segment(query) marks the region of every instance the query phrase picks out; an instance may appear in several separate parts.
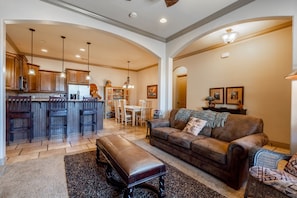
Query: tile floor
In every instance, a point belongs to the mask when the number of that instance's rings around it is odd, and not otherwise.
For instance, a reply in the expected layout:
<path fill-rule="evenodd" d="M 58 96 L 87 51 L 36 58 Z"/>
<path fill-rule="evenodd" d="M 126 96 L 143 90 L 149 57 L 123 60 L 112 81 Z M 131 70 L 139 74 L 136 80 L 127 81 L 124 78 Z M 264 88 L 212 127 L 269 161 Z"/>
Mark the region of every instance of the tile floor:
<path fill-rule="evenodd" d="M 245 186 L 237 191 L 229 187 L 220 181 L 206 173 L 174 157 L 169 154 L 151 146 L 146 138 L 146 127 L 137 127 L 125 126 L 118 124 L 112 119 L 104 119 L 104 129 L 99 131 L 98 134 L 86 134 L 83 138 L 79 135 L 70 137 L 65 140 L 59 139 L 49 140 L 35 140 L 31 143 L 13 143 L 9 146 L 7 146 L 7 165 L 22 161 L 59 155 L 72 154 L 96 149 L 95 143 L 97 138 L 109 134 L 121 134 L 126 138 L 132 141 L 168 163 L 174 166 L 186 174 L 196 179 L 200 182 L 204 184 L 229 198 L 243 197 Z M 266 148 L 269 149 L 284 153 L 289 153 L 288 150 L 267 145 Z"/>
<path fill-rule="evenodd" d="M 7 164 L 11 164 L 17 162 L 39 158 L 47 157 L 55 155 L 62 155 L 91 150 L 95 150 L 96 148 L 95 143 L 97 138 L 104 135 L 117 132 L 118 133 L 125 134 L 125 136 L 129 136 L 133 139 L 137 138 L 137 139 L 141 138 L 143 139 L 146 135 L 146 127 L 140 127 L 122 126 L 121 124 L 117 124 L 113 119 L 104 119 L 104 129 L 98 132 L 98 134 L 87 134 L 83 137 L 80 135 L 71 136 L 66 139 L 40 140 L 32 140 L 32 143 L 21 142 L 19 143 L 10 143 L 10 145 L 6 147 Z"/>

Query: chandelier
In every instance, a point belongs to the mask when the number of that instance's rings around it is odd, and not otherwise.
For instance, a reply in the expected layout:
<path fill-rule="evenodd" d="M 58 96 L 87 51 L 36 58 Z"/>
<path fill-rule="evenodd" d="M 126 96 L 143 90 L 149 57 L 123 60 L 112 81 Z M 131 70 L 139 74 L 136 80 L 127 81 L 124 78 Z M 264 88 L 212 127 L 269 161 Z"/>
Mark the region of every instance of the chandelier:
<path fill-rule="evenodd" d="M 128 60 L 128 73 L 127 80 L 124 84 L 123 87 L 125 89 L 129 89 L 134 88 L 134 85 L 132 84 L 130 84 L 129 69 L 130 60 L 129 62 Z"/>

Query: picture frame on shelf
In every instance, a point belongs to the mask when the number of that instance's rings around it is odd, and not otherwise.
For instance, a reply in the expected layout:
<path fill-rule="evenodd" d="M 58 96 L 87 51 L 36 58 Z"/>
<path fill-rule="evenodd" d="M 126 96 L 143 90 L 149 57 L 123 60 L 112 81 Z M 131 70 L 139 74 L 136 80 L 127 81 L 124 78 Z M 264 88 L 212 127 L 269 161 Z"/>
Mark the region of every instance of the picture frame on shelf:
<path fill-rule="evenodd" d="M 150 99 L 157 99 L 158 93 L 158 85 L 148 85 L 147 88 L 147 98 Z"/>
<path fill-rule="evenodd" d="M 226 104 L 227 104 L 240 105 L 238 104 L 243 105 L 244 103 L 244 87 L 242 86 L 239 86 L 235 87 L 226 87 Z"/>
<path fill-rule="evenodd" d="M 214 97 L 215 101 L 214 99 L 213 103 L 218 104 L 224 104 L 224 87 L 219 87 L 215 88 L 210 88 L 209 91 L 209 96 L 210 96 Z"/>

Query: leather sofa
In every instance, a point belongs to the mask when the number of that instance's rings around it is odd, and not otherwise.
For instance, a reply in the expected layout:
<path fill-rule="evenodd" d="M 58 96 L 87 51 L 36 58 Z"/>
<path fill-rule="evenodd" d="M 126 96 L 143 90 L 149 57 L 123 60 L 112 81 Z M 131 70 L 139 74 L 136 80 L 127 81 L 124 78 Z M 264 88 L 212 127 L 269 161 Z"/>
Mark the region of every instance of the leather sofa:
<path fill-rule="evenodd" d="M 226 118 L 221 126 L 205 126 L 197 136 L 183 131 L 190 117 L 196 117 L 203 114 L 205 112 L 210 112 L 217 117 L 223 113 L 213 112 L 209 110 L 205 111 L 192 110 L 188 109 L 175 109 L 171 111 L 168 119 L 156 119 L 148 121 L 148 126 L 150 130 L 150 144 L 159 148 L 207 172 L 218 178 L 234 189 L 239 189 L 246 180 L 248 173 L 248 154 L 250 149 L 256 146 L 261 147 L 268 143 L 268 138 L 263 132 L 263 121 L 262 119 L 246 115 L 227 114 Z"/>

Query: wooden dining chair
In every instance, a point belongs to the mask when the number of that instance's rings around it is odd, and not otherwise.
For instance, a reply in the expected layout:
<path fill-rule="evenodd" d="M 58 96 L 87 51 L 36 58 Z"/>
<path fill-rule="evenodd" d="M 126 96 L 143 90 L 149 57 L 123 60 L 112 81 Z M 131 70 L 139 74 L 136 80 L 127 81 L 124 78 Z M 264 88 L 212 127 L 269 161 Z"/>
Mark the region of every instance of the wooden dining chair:
<path fill-rule="evenodd" d="M 127 125 L 127 123 L 131 123 L 132 125 L 132 114 L 131 112 L 126 110 L 126 100 L 120 100 L 121 117 L 121 123 Z"/>
<path fill-rule="evenodd" d="M 118 124 L 119 123 L 121 122 L 120 103 L 119 105 L 120 101 L 118 100 L 114 100 L 114 106 L 115 116 L 115 120 Z"/>
<path fill-rule="evenodd" d="M 152 101 L 143 101 L 142 103 L 140 112 L 136 115 L 136 124 L 141 126 L 145 125 L 147 120 L 150 119 L 151 109 L 151 104 L 150 102 Z"/>

